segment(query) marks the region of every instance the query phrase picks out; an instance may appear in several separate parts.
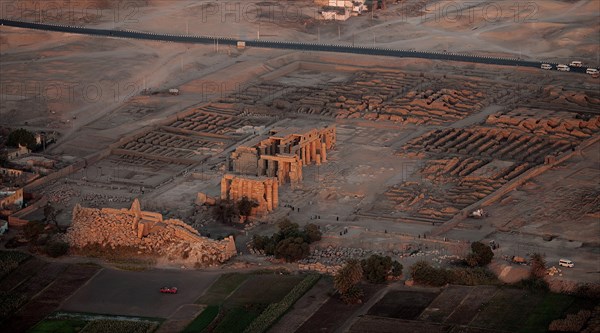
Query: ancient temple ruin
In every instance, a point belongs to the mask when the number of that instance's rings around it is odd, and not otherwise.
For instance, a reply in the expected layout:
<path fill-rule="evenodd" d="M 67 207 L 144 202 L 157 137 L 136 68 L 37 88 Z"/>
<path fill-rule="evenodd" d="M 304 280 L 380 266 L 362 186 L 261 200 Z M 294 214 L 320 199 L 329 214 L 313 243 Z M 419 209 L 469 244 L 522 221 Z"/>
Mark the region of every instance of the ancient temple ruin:
<path fill-rule="evenodd" d="M 161 213 L 143 211 L 139 202 L 136 198 L 130 209 L 94 208 L 86 208 L 76 205 L 73 211 L 73 222 L 66 236 L 71 246 L 75 248 L 84 248 L 89 245 L 99 244 L 108 251 L 120 248 L 135 248 L 143 253 L 164 256 L 175 261 L 187 262 L 197 265 L 204 266 L 223 263 L 237 253 L 234 238 L 230 236 L 222 240 L 215 240 L 201 236 L 199 232 L 181 220 L 173 219 L 164 219 Z"/>
<path fill-rule="evenodd" d="M 257 207 L 253 208 L 252 215 L 263 215 L 272 211 L 278 207 L 279 197 L 279 184 L 276 178 L 266 177 L 240 176 L 231 174 L 225 174 L 221 181 L 221 200 L 231 200 L 236 202 L 244 197 L 257 203 Z"/>
<path fill-rule="evenodd" d="M 298 128 L 288 128 L 272 129 L 266 137 L 259 137 L 243 146 L 239 146 L 231 155 L 230 170 L 237 174 L 263 177 L 275 177 L 280 185 L 286 183 L 299 183 L 302 179 L 302 167 L 313 163 L 317 165 L 327 161 L 327 151 L 334 147 L 336 140 L 336 126 L 327 126 L 320 129 L 303 130 Z"/>

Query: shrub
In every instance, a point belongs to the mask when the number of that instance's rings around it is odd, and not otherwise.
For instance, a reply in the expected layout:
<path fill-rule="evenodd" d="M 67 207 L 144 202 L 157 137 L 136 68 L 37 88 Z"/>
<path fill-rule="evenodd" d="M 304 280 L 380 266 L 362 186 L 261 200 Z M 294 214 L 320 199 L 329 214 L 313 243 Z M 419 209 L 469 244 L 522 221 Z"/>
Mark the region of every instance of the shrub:
<path fill-rule="evenodd" d="M 600 299 L 600 284 L 596 283 L 580 283 L 582 284 L 578 284 L 574 292 L 575 295 L 579 297 L 596 299 Z"/>
<path fill-rule="evenodd" d="M 549 326 L 549 331 L 572 332 L 581 332 L 581 331 L 588 320 L 591 317 L 592 313 L 590 310 L 581 310 L 576 314 L 568 314 L 565 319 L 558 319 L 551 322 Z"/>
<path fill-rule="evenodd" d="M 334 278 L 334 287 L 341 296 L 342 300 L 347 303 L 355 303 L 359 302 L 363 292 L 357 286 L 363 277 L 363 272 L 362 267 L 359 261 L 351 258 L 335 275 Z"/>
<path fill-rule="evenodd" d="M 308 243 L 317 242 L 315 241 L 320 241 L 322 237 L 322 234 L 317 225 L 311 223 L 304 226 L 304 232 L 306 236 Z"/>
<path fill-rule="evenodd" d="M 44 247 L 44 251 L 48 256 L 56 258 L 66 254 L 68 252 L 69 248 L 69 244 L 65 242 L 59 241 L 53 241 L 49 243 Z"/>
<path fill-rule="evenodd" d="M 29 258 L 29 255 L 21 252 L 13 251 L 0 251 L 0 278 L 7 274 L 13 270 L 18 267 L 21 262 Z"/>
<path fill-rule="evenodd" d="M 385 281 L 387 276 L 391 274 L 396 274 L 395 276 L 401 275 L 402 269 L 402 265 L 396 261 L 392 261 L 392 259 L 388 256 L 373 255 L 368 258 L 361 261 L 361 265 L 363 270 L 364 276 L 366 280 L 372 283 L 381 283 Z"/>
<path fill-rule="evenodd" d="M 494 255 L 492 250 L 489 246 L 484 244 L 480 242 L 472 242 L 471 247 L 472 253 L 467 256 L 466 260 L 469 265 L 473 267 L 476 266 L 484 266 L 490 263 Z"/>
<path fill-rule="evenodd" d="M 310 249 L 308 243 L 307 244 L 302 237 L 298 237 L 296 238 L 287 238 L 278 243 L 275 250 L 275 256 L 279 258 L 284 258 L 288 262 L 292 262 L 304 258 L 310 254 Z"/>
<path fill-rule="evenodd" d="M 363 296 L 364 298 L 364 294 L 363 290 L 356 285 L 352 285 L 345 293 L 341 294 L 341 299 L 344 303 L 349 304 L 354 304 L 361 303 Z"/>
<path fill-rule="evenodd" d="M 496 284 L 498 281 L 494 274 L 485 268 L 481 267 L 471 268 L 455 268 L 451 269 L 435 268 L 425 261 L 420 261 L 411 266 L 411 274 L 414 281 L 420 284 L 432 286 L 442 286 L 450 283 L 454 284 L 469 285 Z"/>
<path fill-rule="evenodd" d="M 252 211 L 252 209 L 259 206 L 259 205 L 256 201 L 248 199 L 245 195 L 244 197 L 237 202 L 237 206 L 240 217 L 241 216 L 247 217 L 251 215 Z"/>
<path fill-rule="evenodd" d="M 254 249 L 264 251 L 266 247 L 270 240 L 268 236 L 254 235 L 253 237 L 252 244 Z"/>
<path fill-rule="evenodd" d="M 544 278 L 546 274 L 546 263 L 544 258 L 541 254 L 537 253 L 533 253 L 531 257 L 531 267 L 530 274 L 531 278 L 535 278 L 540 279 Z"/>
<path fill-rule="evenodd" d="M 392 276 L 397 277 L 401 276 L 402 274 L 403 269 L 403 265 L 399 263 L 400 262 L 394 260 L 392 263 L 392 273 L 391 271 Z"/>
<path fill-rule="evenodd" d="M 36 241 L 39 236 L 43 233 L 45 229 L 45 225 L 41 222 L 37 221 L 30 221 L 23 227 L 23 232 L 26 238 L 31 241 Z"/>
<path fill-rule="evenodd" d="M 424 261 L 420 261 L 411 266 L 411 275 L 414 281 L 420 284 L 428 285 L 433 286 L 442 286 L 446 284 L 451 282 L 451 277 L 447 270 L 443 269 L 438 269 L 433 267 L 428 263 Z"/>
<path fill-rule="evenodd" d="M 157 323 L 153 322 L 145 321 L 133 321 L 119 320 L 102 319 L 98 320 L 92 320 L 89 324 L 85 326 L 81 333 L 104 333 L 108 332 L 113 333 L 146 333 L 153 332 L 157 326 Z"/>
<path fill-rule="evenodd" d="M 239 211 L 238 213 L 237 206 L 230 200 L 222 200 L 217 203 L 213 209 L 213 215 L 216 220 L 222 223 L 229 224 L 233 223 L 234 217 L 239 216 Z"/>
<path fill-rule="evenodd" d="M 475 268 L 456 268 L 451 270 L 451 283 L 455 284 L 472 286 L 476 285 L 495 284 L 499 282 L 496 276 L 491 272 L 485 268 L 481 267 L 477 267 Z"/>
<path fill-rule="evenodd" d="M 315 225 L 310 224 L 300 231 L 298 224 L 292 222 L 286 218 L 279 221 L 278 225 L 279 231 L 271 236 L 266 236 L 254 235 L 252 245 L 254 249 L 262 251 L 268 255 L 274 255 L 278 258 L 283 258 L 289 262 L 304 258 L 310 254 L 309 244 L 321 238 L 321 233 Z"/>
<path fill-rule="evenodd" d="M 27 147 L 32 150 L 36 148 L 36 141 L 35 137 L 33 133 L 26 130 L 26 129 L 21 128 L 11 132 L 8 137 L 7 142 L 7 146 L 18 147 L 19 145 Z"/>

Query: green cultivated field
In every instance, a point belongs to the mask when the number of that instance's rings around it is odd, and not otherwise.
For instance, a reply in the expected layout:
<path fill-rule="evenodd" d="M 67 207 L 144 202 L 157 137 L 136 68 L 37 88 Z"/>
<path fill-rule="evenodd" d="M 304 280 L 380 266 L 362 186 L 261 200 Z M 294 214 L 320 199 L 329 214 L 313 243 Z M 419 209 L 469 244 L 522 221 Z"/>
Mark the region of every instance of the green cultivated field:
<path fill-rule="evenodd" d="M 38 324 L 28 331 L 28 333 L 73 333 L 80 332 L 83 327 L 87 324 L 87 321 L 75 319 L 46 319 Z"/>
<path fill-rule="evenodd" d="M 147 318 L 136 318 L 126 319 L 119 317 L 91 314 L 62 312 L 51 315 L 27 331 L 27 333 L 122 333 L 153 333 L 159 325 L 162 320 Z"/>
<path fill-rule="evenodd" d="M 195 303 L 200 304 L 205 304 L 209 306 L 186 328 L 185 332 L 201 332 L 206 331 L 227 333 L 232 332 L 242 332 L 271 305 L 286 306 L 292 306 L 286 302 L 279 304 L 298 284 L 308 277 L 299 275 L 265 274 L 245 274 L 232 273 L 222 275 Z M 301 290 L 301 294 L 305 293 L 316 281 L 313 276 L 310 284 Z M 295 290 L 294 297 L 288 297 L 287 299 L 297 300 L 299 291 Z M 271 316 L 260 316 L 271 319 L 278 318 Z M 255 325 L 255 327 L 262 327 L 264 325 Z M 285 313 L 284 310 L 277 313 Z"/>
<path fill-rule="evenodd" d="M 536 292 L 523 289 L 486 286 L 469 287 L 463 286 L 450 286 L 442 291 L 436 298 L 434 294 L 416 290 L 392 291 L 386 295 L 368 311 L 368 319 L 361 320 L 351 331 L 370 329 L 376 330 L 379 326 L 377 318 L 395 319 L 390 325 L 396 325 L 398 331 L 424 331 L 431 330 L 430 323 L 436 323 L 453 327 L 452 332 L 507 332 L 528 333 L 547 332 L 550 324 L 553 320 L 563 318 L 569 313 L 576 313 L 582 309 L 592 309 L 598 300 L 588 299 L 567 295 L 544 292 Z M 412 305 L 414 311 L 408 311 Z"/>
<path fill-rule="evenodd" d="M 219 312 L 219 306 L 215 305 L 210 305 L 202 311 L 182 333 L 187 333 L 202 332 L 205 328 L 209 326 L 211 322 L 215 319 Z"/>

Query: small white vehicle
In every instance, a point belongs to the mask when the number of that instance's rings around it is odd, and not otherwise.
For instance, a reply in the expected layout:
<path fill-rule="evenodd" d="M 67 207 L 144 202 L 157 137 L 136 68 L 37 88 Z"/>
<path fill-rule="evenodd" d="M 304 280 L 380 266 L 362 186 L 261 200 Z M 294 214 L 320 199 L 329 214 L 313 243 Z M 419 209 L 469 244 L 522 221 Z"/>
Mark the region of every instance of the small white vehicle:
<path fill-rule="evenodd" d="M 558 64 L 560 65 L 557 65 L 557 70 L 560 71 L 568 72 L 570 71 L 570 67 L 566 65 L 562 64 Z"/>
<path fill-rule="evenodd" d="M 559 266 L 572 268 L 573 266 L 574 268 L 574 263 L 570 260 L 566 259 L 560 259 L 559 262 Z"/>
<path fill-rule="evenodd" d="M 586 74 L 588 74 L 593 75 L 598 74 L 600 73 L 598 69 L 594 68 L 587 68 L 586 70 Z"/>
<path fill-rule="evenodd" d="M 584 64 L 580 61 L 572 61 L 569 66 L 574 67 L 582 67 L 583 65 Z"/>
<path fill-rule="evenodd" d="M 548 64 L 542 64 L 540 68 L 546 70 L 550 70 L 552 69 L 552 65 Z"/>

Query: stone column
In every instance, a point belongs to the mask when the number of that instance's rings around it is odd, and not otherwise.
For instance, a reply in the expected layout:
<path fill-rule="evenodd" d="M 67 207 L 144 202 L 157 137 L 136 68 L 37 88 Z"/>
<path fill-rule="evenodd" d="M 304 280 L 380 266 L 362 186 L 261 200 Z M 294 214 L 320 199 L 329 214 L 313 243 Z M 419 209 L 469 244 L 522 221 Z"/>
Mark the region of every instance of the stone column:
<path fill-rule="evenodd" d="M 316 160 L 315 158 L 316 164 L 317 165 L 321 165 L 321 156 L 320 154 L 316 154 Z"/>
<path fill-rule="evenodd" d="M 307 148 L 308 147 L 304 146 L 302 148 L 302 164 L 304 165 L 308 165 L 307 154 Z"/>
<path fill-rule="evenodd" d="M 258 170 L 257 175 L 260 176 L 264 175 L 266 172 L 265 173 L 266 165 L 267 161 L 261 158 L 258 161 Z"/>
<path fill-rule="evenodd" d="M 277 208 L 278 206 L 278 188 L 279 186 L 277 182 L 273 182 L 272 185 L 272 203 L 274 208 Z"/>
<path fill-rule="evenodd" d="M 221 198 L 222 200 L 227 199 L 227 198 L 229 191 L 229 182 L 224 176 L 221 181 Z"/>
<path fill-rule="evenodd" d="M 315 140 L 310 143 L 311 149 L 311 160 L 315 160 L 316 162 L 317 149 Z"/>
<path fill-rule="evenodd" d="M 234 201 L 239 200 L 241 197 L 241 193 L 243 193 L 243 182 L 239 179 L 237 179 L 237 183 L 236 192 L 232 195 L 230 195 L 230 199 Z"/>
<path fill-rule="evenodd" d="M 285 163 L 281 161 L 278 161 L 279 166 L 278 168 L 277 177 L 279 184 L 283 184 L 284 180 L 284 174 L 283 170 Z"/>
<path fill-rule="evenodd" d="M 272 190 L 273 192 L 273 186 L 272 181 L 269 180 L 264 183 L 266 194 L 267 207 L 267 211 L 269 212 L 273 210 L 273 195 Z"/>
<path fill-rule="evenodd" d="M 246 179 L 242 180 L 245 184 L 245 190 L 240 199 L 244 197 L 244 196 L 248 198 L 249 199 L 251 198 L 252 190 L 252 182 Z"/>
<path fill-rule="evenodd" d="M 287 162 L 284 162 L 283 176 L 283 180 L 285 183 L 286 179 L 286 178 L 290 178 L 291 181 L 290 171 L 291 167 L 291 163 Z"/>
<path fill-rule="evenodd" d="M 323 163 L 327 161 L 326 143 L 321 143 L 321 153 L 320 151 L 321 156 L 321 160 Z"/>
<path fill-rule="evenodd" d="M 267 167 L 268 173 L 267 171 L 267 176 L 272 177 L 276 176 L 275 175 L 275 166 L 277 162 L 273 160 L 269 160 L 267 161 L 268 165 L 268 169 Z"/>

